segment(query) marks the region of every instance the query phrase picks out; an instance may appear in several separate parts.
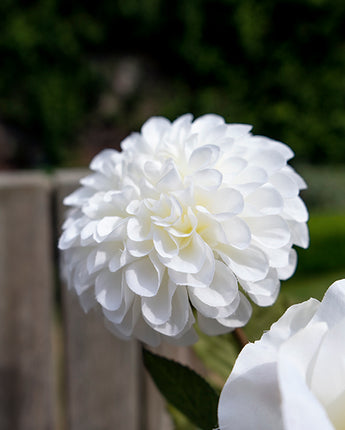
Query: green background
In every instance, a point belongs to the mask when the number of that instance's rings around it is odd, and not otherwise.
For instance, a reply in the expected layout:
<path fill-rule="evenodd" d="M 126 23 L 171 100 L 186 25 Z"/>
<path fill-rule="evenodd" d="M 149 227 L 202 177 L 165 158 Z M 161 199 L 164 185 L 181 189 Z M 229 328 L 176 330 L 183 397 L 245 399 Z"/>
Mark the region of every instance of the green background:
<path fill-rule="evenodd" d="M 8 127 L 16 144 L 13 162 L 21 167 L 30 167 L 87 164 L 93 152 L 86 149 L 87 143 L 94 139 L 98 145 L 116 145 L 129 131 L 137 129 L 151 115 L 164 115 L 172 119 L 188 111 L 197 116 L 206 112 L 215 112 L 225 117 L 227 121 L 254 124 L 254 132 L 282 140 L 293 148 L 299 162 L 326 163 L 340 163 L 345 161 L 345 116 L 344 112 L 345 90 L 345 3 L 341 0 L 240 0 L 125 0 L 105 0 L 98 2 L 87 0 L 1 0 L 0 5 L 0 121 Z"/>

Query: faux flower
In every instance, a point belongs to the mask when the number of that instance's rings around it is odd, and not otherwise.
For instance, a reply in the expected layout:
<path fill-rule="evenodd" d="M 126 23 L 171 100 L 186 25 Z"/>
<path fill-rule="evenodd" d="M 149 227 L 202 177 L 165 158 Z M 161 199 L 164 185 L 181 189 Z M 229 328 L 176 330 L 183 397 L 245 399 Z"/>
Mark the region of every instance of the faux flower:
<path fill-rule="evenodd" d="M 220 396 L 218 413 L 220 430 L 334 430 L 343 430 L 345 426 L 345 280 L 335 282 L 330 286 L 321 303 L 316 298 L 290 307 L 286 312 L 258 342 L 246 345 L 240 354 Z"/>
<path fill-rule="evenodd" d="M 155 346 L 163 339 L 182 344 L 195 342 L 196 338 L 193 326 L 196 316 L 200 328 L 209 335 L 223 333 L 245 324 L 250 317 L 251 309 L 247 296 L 260 306 L 272 305 L 278 295 L 280 280 L 291 276 L 296 267 L 296 251 L 291 247 L 295 244 L 304 247 L 308 246 L 307 210 L 299 195 L 299 190 L 306 187 L 304 181 L 286 162 L 293 156 L 292 150 L 284 144 L 264 137 L 251 135 L 249 125 L 227 124 L 221 116 L 206 115 L 194 120 L 188 113 L 172 122 L 162 117 L 153 117 L 144 124 L 140 133 L 133 133 L 121 143 L 122 152 L 111 149 L 101 152 L 91 163 L 92 174 L 81 180 L 81 188 L 66 198 L 64 203 L 72 208 L 64 225 L 59 247 L 63 252 L 63 270 L 69 286 L 76 291 L 85 310 L 97 304 L 102 310 L 108 325 L 118 336 L 125 338 L 135 337 Z"/>

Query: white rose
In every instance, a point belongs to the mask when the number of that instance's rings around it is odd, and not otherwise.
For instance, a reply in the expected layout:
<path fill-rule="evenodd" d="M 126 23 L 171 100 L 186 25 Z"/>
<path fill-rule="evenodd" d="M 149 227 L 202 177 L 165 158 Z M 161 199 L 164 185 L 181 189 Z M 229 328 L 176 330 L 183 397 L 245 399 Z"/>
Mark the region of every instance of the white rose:
<path fill-rule="evenodd" d="M 218 411 L 220 430 L 227 430 L 340 430 L 345 429 L 345 280 L 335 282 L 330 286 L 321 303 L 316 298 L 290 307 L 286 312 L 259 341 L 248 345 L 242 350 L 228 379 L 221 393 Z"/>
<path fill-rule="evenodd" d="M 192 115 L 184 115 L 172 123 L 164 118 L 151 118 L 143 126 L 140 133 L 132 134 L 122 142 L 122 153 L 109 149 L 99 154 L 91 163 L 93 174 L 83 179 L 81 188 L 65 199 L 65 204 L 74 207 L 64 225 L 59 245 L 63 253 L 63 268 L 69 287 L 76 291 L 85 310 L 98 303 L 108 324 L 115 333 L 124 338 L 135 337 L 155 346 L 163 339 L 183 344 L 195 341 L 193 305 L 200 328 L 208 334 L 220 334 L 246 324 L 251 314 L 251 306 L 239 288 L 256 303 L 261 306 L 272 305 L 279 292 L 280 280 L 290 277 L 296 268 L 296 253 L 292 246 L 296 245 L 304 247 L 308 246 L 307 211 L 299 195 L 299 190 L 305 187 L 304 180 L 286 163 L 294 154 L 285 144 L 250 134 L 251 126 L 225 123 L 224 119 L 216 115 L 206 115 L 193 121 Z"/>

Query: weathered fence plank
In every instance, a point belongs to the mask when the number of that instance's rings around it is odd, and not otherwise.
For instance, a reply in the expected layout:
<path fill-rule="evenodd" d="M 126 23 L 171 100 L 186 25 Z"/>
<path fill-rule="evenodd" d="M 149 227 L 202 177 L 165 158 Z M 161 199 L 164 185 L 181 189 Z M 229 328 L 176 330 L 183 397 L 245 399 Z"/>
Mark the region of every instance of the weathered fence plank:
<path fill-rule="evenodd" d="M 94 312 L 85 315 L 80 306 L 76 297 L 63 286 L 62 290 L 63 300 L 63 319 L 65 330 L 65 337 L 67 381 L 67 400 L 68 430 L 137 430 L 142 429 L 142 372 L 140 352 L 140 346 L 137 341 L 124 342 L 113 336 L 104 326 L 102 318 Z M 63 197 L 75 189 L 82 174 L 62 171 L 56 175 L 55 181 L 59 218 L 61 223 L 65 209 L 62 205 Z"/>
<path fill-rule="evenodd" d="M 48 430 L 54 428 L 53 385 L 52 342 L 52 291 L 53 287 L 50 194 L 50 183 L 44 175 L 36 173 L 18 174 L 2 174 L 0 176 L 0 429 L 5 430 Z"/>

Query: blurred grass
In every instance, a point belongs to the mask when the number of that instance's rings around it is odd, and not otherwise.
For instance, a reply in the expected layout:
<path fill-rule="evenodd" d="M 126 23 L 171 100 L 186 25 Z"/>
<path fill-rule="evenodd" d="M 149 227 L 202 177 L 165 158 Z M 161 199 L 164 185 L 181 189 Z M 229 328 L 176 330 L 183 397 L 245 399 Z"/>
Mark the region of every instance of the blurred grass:
<path fill-rule="evenodd" d="M 345 210 L 341 210 L 339 205 L 339 211 L 330 212 L 315 208 L 310 214 L 309 228 L 311 241 L 308 250 L 297 249 L 299 258 L 297 271 L 293 277 L 281 283 L 281 291 L 277 301 L 272 307 L 263 308 L 253 305 L 253 315 L 244 330 L 250 341 L 254 341 L 262 336 L 263 332 L 269 328 L 285 311 L 289 306 L 313 297 L 321 300 L 328 287 L 335 281 L 345 277 Z M 209 371 L 208 376 L 209 381 L 219 392 L 230 373 L 239 352 L 239 348 L 231 333 L 226 335 L 211 337 L 199 333 L 200 338 L 194 347 L 197 354 Z M 173 417 L 176 430 L 196 430 L 177 410 L 169 407 Z"/>

